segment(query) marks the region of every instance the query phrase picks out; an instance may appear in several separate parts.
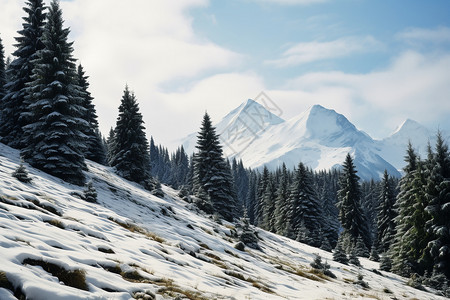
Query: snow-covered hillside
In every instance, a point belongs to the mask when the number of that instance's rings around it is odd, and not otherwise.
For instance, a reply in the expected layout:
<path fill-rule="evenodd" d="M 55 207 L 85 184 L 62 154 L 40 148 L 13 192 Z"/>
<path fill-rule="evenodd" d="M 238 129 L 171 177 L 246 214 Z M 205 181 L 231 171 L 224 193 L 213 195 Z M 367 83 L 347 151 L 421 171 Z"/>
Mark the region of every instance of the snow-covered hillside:
<path fill-rule="evenodd" d="M 435 295 L 406 286 L 404 279 L 389 273 L 376 274 L 372 270 L 378 268 L 378 264 L 361 258 L 363 267 L 346 266 L 332 261 L 330 253 L 257 229 L 261 250 L 246 248 L 244 252 L 234 248 L 237 242 L 236 233 L 239 229 L 236 224 L 226 223 L 220 224 L 195 209 L 193 205 L 179 198 L 176 191 L 163 186 L 166 196 L 162 199 L 152 195 L 135 184 L 121 179 L 108 168 L 88 161 L 87 177 L 91 179 L 98 193 L 98 203 L 90 203 L 81 199 L 82 189 L 27 166 L 32 182 L 25 184 L 10 175 L 20 164 L 19 152 L 0 143 L 0 299 L 4 300 L 17 298 L 39 300 L 68 299 L 308 299 L 441 299 Z M 338 278 L 332 279 L 311 269 L 309 263 L 313 261 L 315 252 L 331 265 L 331 270 Z M 356 284 L 358 274 L 362 274 L 369 288 Z"/>
<path fill-rule="evenodd" d="M 359 130 L 344 116 L 333 110 L 327 109 L 319 105 L 314 105 L 301 114 L 286 121 L 274 115 L 263 106 L 252 100 L 248 100 L 231 112 L 216 125 L 218 134 L 220 134 L 225 154 L 230 158 L 242 159 L 245 166 L 257 169 L 266 165 L 269 169 L 274 170 L 284 162 L 291 169 L 297 166 L 300 161 L 317 171 L 340 167 L 349 152 L 353 155 L 358 174 L 362 179 L 380 178 L 386 168 L 392 176 L 400 176 L 399 172 L 379 154 L 374 140 L 365 133 Z M 182 144 L 189 154 L 194 150 L 196 135 L 192 134 Z"/>

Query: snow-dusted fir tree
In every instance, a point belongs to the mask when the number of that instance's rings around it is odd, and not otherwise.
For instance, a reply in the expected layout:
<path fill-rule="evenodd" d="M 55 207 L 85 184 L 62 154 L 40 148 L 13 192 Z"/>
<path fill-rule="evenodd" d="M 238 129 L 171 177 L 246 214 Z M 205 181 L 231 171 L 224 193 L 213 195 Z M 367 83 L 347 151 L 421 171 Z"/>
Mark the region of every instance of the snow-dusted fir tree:
<path fill-rule="evenodd" d="M 276 192 L 276 197 L 275 201 L 276 203 L 275 214 L 274 212 L 275 218 L 275 233 L 282 235 L 286 235 L 286 219 L 288 211 L 288 204 L 287 200 L 289 196 L 289 180 L 286 165 L 283 163 L 280 176 L 280 182 L 278 188 Z"/>
<path fill-rule="evenodd" d="M 88 89 L 89 87 L 88 76 L 85 75 L 85 71 L 80 63 L 77 68 L 77 82 L 81 89 L 83 101 L 82 102 L 82 106 L 85 108 L 85 112 L 83 118 L 88 122 L 89 126 L 85 128 L 85 132 L 83 132 L 85 136 L 86 149 L 85 158 L 89 159 L 98 163 L 103 164 L 105 163 L 106 159 L 105 149 L 104 149 L 101 135 L 98 126 L 97 116 L 95 107 L 93 103 L 93 99 L 94 99 Z"/>
<path fill-rule="evenodd" d="M 5 62 L 4 49 L 1 37 L 0 40 L 0 103 L 1 103 L 2 103 L 2 100 L 5 95 L 7 79 L 6 74 L 6 66 Z M 0 112 L 1 112 L 2 106 L 1 104 L 0 105 Z M 0 119 L 1 117 L 1 113 L 0 114 Z"/>
<path fill-rule="evenodd" d="M 321 219 L 323 216 L 321 211 L 322 205 L 319 200 L 316 193 L 313 188 L 312 176 L 303 163 L 300 162 L 290 190 L 290 194 L 288 199 L 289 207 L 289 211 L 287 219 L 288 223 L 291 228 L 287 230 L 295 235 L 290 238 L 297 238 L 303 221 L 309 235 L 304 239 L 311 241 L 310 245 L 318 247 L 321 245 L 322 241 L 319 233 L 323 220 Z"/>
<path fill-rule="evenodd" d="M 87 202 L 96 203 L 97 201 L 97 192 L 94 186 L 93 185 L 92 181 L 89 181 L 85 186 L 85 188 L 83 192 L 84 198 Z"/>
<path fill-rule="evenodd" d="M 31 77 L 32 81 L 28 85 L 28 94 L 26 102 L 29 104 L 27 113 L 21 113 L 31 122 L 24 127 L 23 143 L 27 146 L 22 149 L 22 155 L 31 165 L 69 182 L 80 185 L 84 183 L 83 167 L 85 168 L 84 158 L 85 146 L 83 133 L 88 124 L 83 118 L 84 110 L 79 86 L 76 83 L 75 60 L 72 55 L 72 42 L 68 42 L 69 28 L 63 28 L 62 12 L 57 1 L 52 1 L 49 8 L 47 19 L 42 36 L 42 42 L 45 47 L 37 52 L 37 57 L 33 62 L 34 66 L 33 73 Z"/>
<path fill-rule="evenodd" d="M 12 176 L 16 178 L 20 181 L 26 183 L 28 183 L 32 181 L 32 178 L 30 178 L 28 172 L 22 162 L 16 170 L 12 173 Z"/>
<path fill-rule="evenodd" d="M 269 181 L 270 173 L 267 167 L 265 165 L 262 173 L 259 177 L 258 175 L 256 200 L 254 208 L 255 220 L 255 225 L 262 227 L 264 226 L 264 195 Z"/>
<path fill-rule="evenodd" d="M 247 195 L 246 200 L 245 206 L 249 220 L 250 223 L 256 225 L 255 219 L 255 215 L 257 203 L 257 176 L 255 171 L 250 171 L 249 176 L 249 182 L 248 186 L 249 186 Z"/>
<path fill-rule="evenodd" d="M 230 168 L 228 166 L 223 156 L 222 147 L 219 142 L 219 138 L 208 114 L 206 112 L 203 118 L 202 125 L 197 137 L 197 143 L 196 147 L 198 151 L 195 156 L 194 165 L 194 191 L 198 191 L 200 188 L 204 190 L 210 199 L 214 211 L 227 220 L 233 220 L 236 202 L 234 190 L 234 186 Z"/>
<path fill-rule="evenodd" d="M 394 207 L 396 201 L 395 194 L 395 188 L 386 170 L 385 169 L 382 181 L 380 187 L 379 204 L 378 208 L 377 225 L 377 240 L 379 247 L 378 251 L 383 253 L 389 250 L 390 246 L 393 241 L 395 233 L 395 224 L 394 220 L 397 214 L 397 213 Z"/>
<path fill-rule="evenodd" d="M 368 231 L 367 225 L 364 214 L 361 208 L 360 199 L 360 193 L 359 176 L 356 174 L 357 172 L 350 154 L 347 154 L 345 161 L 343 165 L 343 170 L 339 182 L 340 188 L 338 192 L 339 208 L 339 217 L 344 231 L 342 234 L 347 235 L 350 241 L 348 246 L 351 247 L 356 245 L 356 240 L 360 235 L 365 242 L 366 247 L 370 247 L 370 234 Z M 347 249 L 348 252 L 351 249 Z"/>
<path fill-rule="evenodd" d="M 24 9 L 26 15 L 23 19 L 22 29 L 18 32 L 19 36 L 15 38 L 17 44 L 15 45 L 16 49 L 13 53 L 14 59 L 10 64 L 8 68 L 8 82 L 6 86 L 6 94 L 0 102 L 1 107 L 0 112 L 0 136 L 2 136 L 2 142 L 16 148 L 22 148 L 22 143 L 23 127 L 31 122 L 27 117 L 22 115 L 24 112 L 28 111 L 28 104 L 26 100 L 28 93 L 28 83 L 33 80 L 31 78 L 34 66 L 33 62 L 37 57 L 36 53 L 44 47 L 41 38 L 46 16 L 44 12 L 44 0 L 28 0 Z"/>
<path fill-rule="evenodd" d="M 111 127 L 107 138 L 106 139 L 106 159 L 109 166 L 111 161 L 112 155 L 112 150 L 114 142 L 114 129 L 115 128 Z"/>
<path fill-rule="evenodd" d="M 392 258 L 392 271 L 402 276 L 409 277 L 414 263 L 414 257 L 410 251 L 412 243 L 414 243 L 415 238 L 413 229 L 414 223 L 412 218 L 414 210 L 414 206 L 416 199 L 413 190 L 413 183 L 418 164 L 418 159 L 411 143 L 409 141 L 405 159 L 406 165 L 403 170 L 404 171 L 404 175 L 400 181 L 399 186 L 400 190 L 397 196 L 396 207 L 398 214 L 395 219 L 396 227 L 396 233 L 389 252 Z"/>
<path fill-rule="evenodd" d="M 266 189 L 263 195 L 263 222 L 259 225 L 263 228 L 271 232 L 275 232 L 275 218 L 274 211 L 275 213 L 276 188 L 273 176 L 269 176 L 268 185 L 267 183 Z"/>
<path fill-rule="evenodd" d="M 343 236 L 341 235 L 338 240 L 335 248 L 333 251 L 333 260 L 343 264 L 348 264 L 348 258 L 344 248 L 344 243 Z"/>
<path fill-rule="evenodd" d="M 444 274 L 450 279 L 450 155 L 448 146 L 444 141 L 441 133 L 438 131 L 434 157 L 432 161 L 428 163 L 429 171 L 427 186 L 427 196 L 429 200 L 426 210 L 431 216 L 431 219 L 427 222 L 426 226 L 431 234 L 430 241 L 427 246 L 427 250 L 431 256 L 433 266 L 435 267 L 435 270 L 427 268 L 429 272 L 433 271 Z"/>
<path fill-rule="evenodd" d="M 111 157 L 110 162 L 111 167 L 114 167 L 120 176 L 124 177 L 125 179 L 139 183 L 145 183 L 150 177 L 149 145 L 146 137 L 144 123 L 142 115 L 139 110 L 139 107 L 134 93 L 130 92 L 128 86 L 126 86 L 123 94 L 119 108 L 119 114 L 114 131 L 114 138 L 111 147 L 110 153 Z"/>

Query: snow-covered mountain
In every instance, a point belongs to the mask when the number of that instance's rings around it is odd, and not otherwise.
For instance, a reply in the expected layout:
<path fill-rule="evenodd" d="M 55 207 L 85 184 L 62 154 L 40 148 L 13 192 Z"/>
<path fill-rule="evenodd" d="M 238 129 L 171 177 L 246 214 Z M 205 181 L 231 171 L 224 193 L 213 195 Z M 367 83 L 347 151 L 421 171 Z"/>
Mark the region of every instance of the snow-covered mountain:
<path fill-rule="evenodd" d="M 333 110 L 327 109 L 319 105 L 314 105 L 301 114 L 286 121 L 266 110 L 264 106 L 252 100 L 248 100 L 231 112 L 216 125 L 224 148 L 224 154 L 231 158 L 242 159 L 246 166 L 257 169 L 265 165 L 272 170 L 280 166 L 283 162 L 290 168 L 296 167 L 300 161 L 317 171 L 340 167 L 349 152 L 353 155 L 359 176 L 364 179 L 379 178 L 386 168 L 391 175 L 400 176 L 400 172 L 380 155 L 376 143 L 369 135 L 359 130 L 344 116 Z M 187 151 L 194 151 L 196 137 L 194 133 L 187 138 L 183 144 Z"/>
<path fill-rule="evenodd" d="M 25 299 L 39 300 L 130 299 L 257 299 L 400 299 L 445 299 L 428 292 L 414 289 L 406 285 L 406 279 L 383 271 L 375 272 L 379 264 L 360 257 L 362 267 L 348 266 L 332 261 L 332 254 L 256 228 L 260 251 L 246 247 L 244 251 L 236 249 L 238 225 L 226 222 L 218 223 L 210 216 L 206 216 L 191 204 L 177 196 L 177 191 L 163 185 L 164 198 L 156 197 L 136 184 L 125 180 L 113 173 L 112 169 L 87 161 L 86 177 L 91 180 L 98 194 L 97 204 L 82 200 L 83 189 L 25 165 L 32 179 L 32 183 L 22 183 L 10 175 L 19 167 L 20 153 L 0 143 L 0 300 Z M 310 267 L 316 253 L 328 262 L 336 279 L 326 276 Z M 358 284 L 358 275 L 363 275 L 367 287 Z"/>
<path fill-rule="evenodd" d="M 407 119 L 388 137 L 376 142 L 378 153 L 398 169 L 402 169 L 405 165 L 404 158 L 409 140 L 413 147 L 422 158 L 426 158 L 428 143 L 433 147 L 434 147 L 436 140 L 436 133 L 430 130 L 424 126 L 413 120 Z M 441 133 L 448 143 L 450 137 L 450 133 L 442 130 Z"/>

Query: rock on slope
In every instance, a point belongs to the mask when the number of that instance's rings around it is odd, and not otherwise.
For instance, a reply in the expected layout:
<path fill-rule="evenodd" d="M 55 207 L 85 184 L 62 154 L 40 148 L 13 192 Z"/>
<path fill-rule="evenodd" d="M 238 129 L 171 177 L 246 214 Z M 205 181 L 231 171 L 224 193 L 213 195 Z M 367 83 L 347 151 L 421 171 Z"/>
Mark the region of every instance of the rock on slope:
<path fill-rule="evenodd" d="M 91 179 L 98 193 L 98 203 L 88 203 L 80 198 L 82 188 L 74 186 L 27 166 L 32 182 L 28 184 L 21 183 L 10 175 L 21 162 L 17 151 L 0 144 L 0 299 L 15 299 L 14 295 L 35 300 L 70 299 L 322 299 L 351 299 L 358 298 L 393 299 L 439 299 L 439 297 L 405 286 L 405 279 L 382 271 L 383 277 L 371 271 L 379 265 L 361 258 L 363 268 L 342 265 L 331 260 L 331 254 L 258 229 L 261 251 L 250 249 L 241 252 L 233 247 L 237 243 L 235 225 L 230 223 L 219 224 L 196 210 L 192 205 L 179 198 L 176 191 L 163 186 L 166 196 L 162 199 L 155 197 L 135 184 L 124 180 L 114 174 L 110 168 L 89 162 L 86 176 Z M 316 252 L 331 264 L 331 271 L 338 277 L 333 279 L 313 272 L 308 265 L 314 258 Z M 369 285 L 368 289 L 353 283 L 359 273 Z"/>

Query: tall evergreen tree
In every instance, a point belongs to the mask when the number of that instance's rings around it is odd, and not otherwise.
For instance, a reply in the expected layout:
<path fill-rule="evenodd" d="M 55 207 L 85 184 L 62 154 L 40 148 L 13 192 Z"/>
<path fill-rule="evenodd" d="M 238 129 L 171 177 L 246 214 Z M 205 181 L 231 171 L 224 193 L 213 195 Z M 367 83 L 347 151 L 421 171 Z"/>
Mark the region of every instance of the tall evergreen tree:
<path fill-rule="evenodd" d="M 1 106 L 2 100 L 5 95 L 7 79 L 6 74 L 6 66 L 5 62 L 4 49 L 1 37 L 0 39 L 0 112 L 1 112 L 2 107 Z M 0 114 L 0 118 L 1 118 L 1 114 Z M 1 124 L 1 120 L 0 122 Z"/>
<path fill-rule="evenodd" d="M 85 113 L 83 117 L 89 125 L 83 133 L 86 137 L 85 138 L 86 148 L 85 158 L 89 159 L 98 163 L 103 164 L 105 163 L 106 159 L 105 149 L 104 149 L 101 135 L 98 127 L 98 123 L 96 111 L 95 107 L 92 101 L 94 99 L 88 89 L 89 87 L 88 76 L 85 75 L 85 72 L 81 64 L 77 67 L 77 82 L 80 87 L 82 94 L 83 102 L 82 100 L 82 105 L 85 109 Z"/>
<path fill-rule="evenodd" d="M 390 178 L 386 170 L 385 170 L 381 184 L 379 203 L 378 212 L 378 221 L 377 240 L 379 247 L 379 252 L 384 253 L 389 250 L 390 246 L 393 241 L 395 233 L 395 224 L 394 220 L 396 216 L 396 212 L 394 208 L 395 202 L 396 201 L 394 187 Z"/>
<path fill-rule="evenodd" d="M 249 186 L 245 205 L 247 213 L 249 220 L 250 223 L 255 225 L 256 223 L 256 217 L 257 195 L 257 175 L 254 171 L 250 171 L 249 176 L 249 182 L 248 186 Z"/>
<path fill-rule="evenodd" d="M 281 171 L 280 182 L 278 188 L 276 192 L 275 206 L 276 206 L 274 215 L 275 219 L 275 233 L 282 235 L 286 235 L 286 219 L 288 212 L 288 208 L 289 186 L 289 180 L 286 165 L 283 163 Z"/>
<path fill-rule="evenodd" d="M 219 142 L 219 138 L 208 114 L 205 113 L 200 131 L 198 134 L 197 146 L 198 152 L 195 157 L 194 166 L 194 191 L 204 190 L 207 194 L 211 202 L 214 211 L 219 214 L 227 220 L 231 221 L 234 217 L 233 212 L 235 211 L 236 203 L 233 181 L 231 171 L 223 157 L 222 147 Z"/>
<path fill-rule="evenodd" d="M 139 111 L 139 107 L 134 93 L 130 92 L 128 86 L 126 86 L 123 94 L 119 108 L 119 114 L 114 131 L 114 140 L 112 145 L 110 165 L 116 168 L 118 174 L 127 179 L 139 183 L 144 183 L 150 178 L 149 161 L 149 147 L 145 132 L 144 122 L 142 115 Z"/>
<path fill-rule="evenodd" d="M 392 258 L 392 271 L 400 275 L 408 277 L 411 273 L 414 264 L 414 259 L 409 250 L 414 242 L 415 241 L 414 230 L 414 224 L 412 219 L 415 203 L 415 195 L 413 191 L 413 183 L 418 165 L 418 159 L 411 143 L 409 141 L 405 159 L 406 165 L 403 170 L 405 174 L 400 181 L 399 185 L 400 191 L 397 196 L 397 200 L 395 205 L 399 215 L 395 218 L 396 229 L 396 233 L 389 252 Z"/>
<path fill-rule="evenodd" d="M 425 210 L 430 214 L 431 218 L 426 225 L 431 235 L 431 240 L 427 246 L 427 250 L 431 256 L 434 265 L 436 269 L 435 272 L 442 273 L 450 279 L 450 188 L 450 155 L 448 146 L 444 141 L 441 133 L 438 131 L 435 152 L 432 163 L 428 164 L 431 167 L 427 181 L 427 190 L 428 204 Z M 431 271 L 428 267 L 430 273 Z"/>
<path fill-rule="evenodd" d="M 361 236 L 367 248 L 370 248 L 371 244 L 370 239 L 370 234 L 368 231 L 367 224 L 361 207 L 360 198 L 361 194 L 360 193 L 359 176 L 356 174 L 357 172 L 350 154 L 347 154 L 345 161 L 343 165 L 343 169 L 339 184 L 340 184 L 340 188 L 338 192 L 339 207 L 340 211 L 339 215 L 342 226 L 344 229 L 344 234 L 348 235 L 351 245 L 347 245 L 354 247 L 358 236 Z"/>
<path fill-rule="evenodd" d="M 106 141 L 106 147 L 107 151 L 106 152 L 106 159 L 109 165 L 111 164 L 112 154 L 112 150 L 114 142 L 114 131 L 113 127 L 111 127 L 107 138 Z"/>
<path fill-rule="evenodd" d="M 304 236 L 304 241 L 310 241 L 309 245 L 318 247 L 323 242 L 319 233 L 321 229 L 321 224 L 323 223 L 321 209 L 322 206 L 313 188 L 312 178 L 310 173 L 304 165 L 303 163 L 299 163 L 295 178 L 292 184 L 289 199 L 288 197 L 289 207 L 288 223 L 290 228 L 287 230 L 291 232 L 291 237 L 297 238 L 299 236 Z M 304 233 L 302 222 L 307 231 L 307 234 Z"/>
<path fill-rule="evenodd" d="M 30 103 L 25 99 L 28 95 L 29 83 L 35 79 L 31 79 L 34 66 L 34 60 L 37 59 L 37 52 L 45 47 L 41 41 L 46 15 L 44 11 L 44 0 L 28 0 L 24 9 L 26 15 L 23 19 L 22 29 L 18 32 L 19 36 L 15 38 L 17 44 L 15 45 L 16 49 L 13 54 L 15 58 L 9 65 L 7 74 L 8 82 L 5 87 L 6 93 L 1 102 L 0 131 L 0 136 L 2 136 L 2 142 L 16 148 L 21 148 L 27 144 L 22 144 L 23 127 L 29 124 L 30 120 L 23 113 L 28 112 L 28 106 Z"/>
<path fill-rule="evenodd" d="M 262 202 L 264 207 L 263 212 L 264 210 L 262 226 L 261 227 L 271 232 L 275 232 L 275 216 L 274 214 L 275 210 L 275 206 L 276 190 L 275 181 L 273 177 L 269 175 L 268 182 L 266 189 L 263 195 L 263 202 Z"/>
<path fill-rule="evenodd" d="M 254 208 L 255 220 L 255 225 L 262 227 L 265 225 L 263 225 L 264 219 L 264 194 L 267 188 L 269 181 L 270 172 L 266 166 L 264 166 L 263 171 L 263 173 L 259 176 L 258 180 L 257 189 L 256 200 Z"/>
<path fill-rule="evenodd" d="M 85 148 L 83 132 L 88 124 L 83 118 L 84 110 L 81 104 L 80 89 L 76 83 L 76 79 L 72 42 L 68 42 L 69 28 L 63 28 L 62 12 L 57 1 L 51 1 L 47 21 L 42 36 L 42 41 L 44 48 L 38 51 L 36 57 L 33 61 L 34 66 L 31 84 L 26 84 L 29 88 L 26 102 L 29 103 L 28 111 L 20 115 L 31 122 L 24 127 L 23 141 L 26 147 L 22 149 L 22 155 L 31 165 L 70 182 L 77 184 L 83 184 L 84 178 L 82 171 L 85 166 L 83 153 Z"/>

